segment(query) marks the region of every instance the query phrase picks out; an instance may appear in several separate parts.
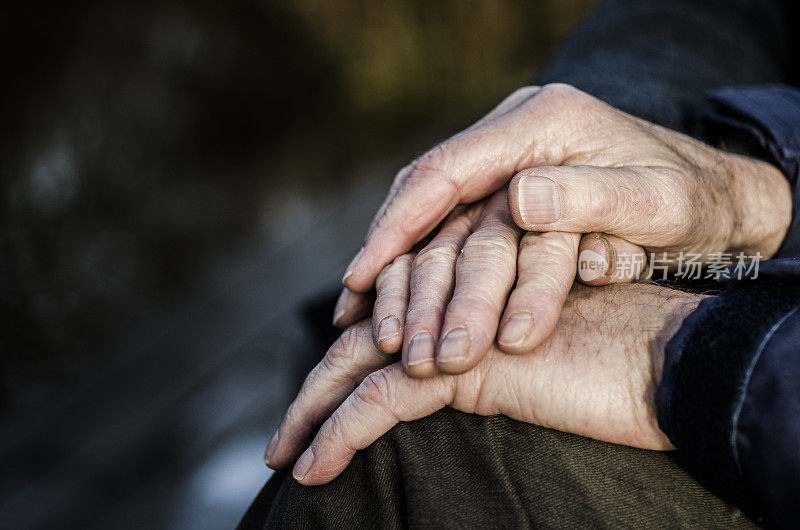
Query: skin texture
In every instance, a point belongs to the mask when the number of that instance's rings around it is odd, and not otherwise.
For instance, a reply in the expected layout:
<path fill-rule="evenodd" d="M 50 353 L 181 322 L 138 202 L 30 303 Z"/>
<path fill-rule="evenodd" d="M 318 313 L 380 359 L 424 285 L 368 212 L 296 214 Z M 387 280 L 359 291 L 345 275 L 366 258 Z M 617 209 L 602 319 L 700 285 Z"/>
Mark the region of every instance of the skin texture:
<path fill-rule="evenodd" d="M 506 281 L 487 282 L 472 298 L 478 301 L 472 321 L 455 319 L 457 326 L 444 325 L 444 332 L 459 326 L 466 338 L 455 348 L 444 348 L 455 361 L 441 363 L 442 335 L 434 324 L 429 332 L 437 338 L 434 362 L 427 369 L 409 368 L 410 375 L 427 376 L 437 372 L 461 373 L 477 365 L 491 339 L 486 338 L 496 327 L 499 347 L 514 354 L 533 348 L 553 331 L 565 294 L 574 278 L 576 257 L 589 249 L 599 254 L 610 270 L 586 282 L 595 285 L 632 281 L 636 274 L 617 274 L 615 255 L 653 253 L 674 260 L 681 252 L 699 254 L 704 261 L 713 253 L 726 252 L 769 257 L 779 248 L 791 219 L 791 196 L 787 180 L 770 164 L 717 150 L 693 139 L 623 113 L 565 84 L 523 88 L 510 96 L 480 122 L 438 146 L 399 173 L 386 200 L 373 221 L 364 248 L 345 273 L 344 283 L 351 292 L 338 324 L 346 327 L 368 314 L 359 291 L 370 290 L 384 266 L 406 251 L 439 224 L 456 205 L 482 199 L 508 183 L 508 206 L 514 223 L 530 232 L 523 237 L 517 257 L 509 255 L 500 237 L 493 243 L 484 237 L 483 248 L 497 247 L 492 263 L 503 272 L 517 264 L 519 280 L 504 311 L 495 309 L 496 301 L 509 295 Z M 432 268 L 426 279 L 414 277 L 418 290 L 436 292 L 439 305 L 429 311 L 459 314 L 442 285 L 479 285 L 488 257 L 468 261 L 458 256 L 455 280 L 446 277 L 453 267 Z M 402 301 L 378 288 L 382 319 L 393 315 L 401 321 Z M 380 347 L 384 352 L 396 351 L 400 337 Z M 407 357 L 408 340 L 403 339 L 403 358 Z M 581 242 L 575 234 L 589 234 Z"/>
<path fill-rule="evenodd" d="M 428 415 L 445 406 L 480 415 L 504 414 L 515 419 L 615 443 L 656 450 L 667 450 L 673 448 L 656 423 L 653 394 L 661 376 L 664 343 L 703 297 L 648 284 L 615 285 L 600 289 L 575 284 L 568 296 L 554 333 L 537 348 L 524 355 L 509 356 L 492 347 L 474 370 L 458 376 L 442 374 L 426 379 L 410 378 L 398 363 L 375 347 L 368 320 L 347 329 L 309 376 L 268 446 L 265 459 L 269 466 L 279 470 L 294 464 L 293 473 L 305 485 L 323 484 L 333 479 L 347 466 L 355 452 L 368 446 L 399 421 L 410 421 Z"/>
<path fill-rule="evenodd" d="M 400 340 L 380 340 L 380 323 L 405 314 L 401 362 L 406 372 L 413 377 L 429 377 L 439 373 L 462 373 L 479 362 L 494 341 L 499 323 L 513 319 L 522 320 L 522 337 L 503 345 L 517 352 L 523 352 L 526 340 L 538 345 L 555 326 L 558 314 L 574 278 L 578 243 L 578 235 L 555 232 L 541 234 L 521 232 L 508 214 L 506 189 L 501 189 L 488 199 L 450 216 L 435 237 L 417 254 L 406 254 L 382 271 L 377 284 L 377 298 L 372 320 L 376 348 L 387 354 L 395 353 L 401 348 Z M 466 347 L 454 349 L 459 358 L 449 360 L 442 352 L 448 353 L 447 337 L 454 331 L 466 335 Z"/>
<path fill-rule="evenodd" d="M 437 147 L 401 171 L 371 227 L 364 247 L 345 272 L 346 288 L 336 308 L 335 324 L 349 327 L 309 377 L 267 448 L 267 464 L 280 469 L 294 463 L 293 473 L 304 485 L 322 484 L 340 474 L 357 450 L 366 447 L 398 422 L 420 418 L 446 406 L 477 414 L 505 414 L 512 418 L 606 441 L 651 449 L 672 448 L 657 426 L 653 398 L 663 362 L 663 345 L 702 297 L 645 284 L 626 284 L 635 278 L 614 275 L 620 253 L 663 252 L 667 254 L 733 252 L 769 257 L 779 248 L 791 219 L 791 198 L 788 183 L 772 165 L 719 151 L 690 138 L 624 114 L 569 86 L 520 89 L 474 126 Z M 572 285 L 581 252 L 593 251 L 609 269 L 588 281 L 605 289 Z M 372 322 L 356 322 L 368 314 L 372 296 L 376 296 Z M 429 243 L 419 243 L 439 226 Z M 501 348 L 518 356 L 504 356 L 493 342 Z M 392 355 L 403 350 L 400 362 Z"/>

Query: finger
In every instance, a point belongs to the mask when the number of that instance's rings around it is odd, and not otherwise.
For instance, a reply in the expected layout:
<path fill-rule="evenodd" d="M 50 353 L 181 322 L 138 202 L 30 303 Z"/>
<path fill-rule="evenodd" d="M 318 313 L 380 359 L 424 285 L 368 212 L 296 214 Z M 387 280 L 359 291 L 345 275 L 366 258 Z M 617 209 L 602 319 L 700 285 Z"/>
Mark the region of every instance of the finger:
<path fill-rule="evenodd" d="M 498 343 L 503 350 L 510 353 L 523 353 L 531 351 L 552 333 L 560 316 L 561 310 L 575 278 L 577 254 L 580 235 L 560 232 L 533 233 L 529 232 L 523 237 L 519 247 L 517 284 L 510 296 L 501 321 Z"/>
<path fill-rule="evenodd" d="M 513 110 L 536 94 L 541 88 L 537 86 L 529 86 L 518 89 L 506 98 L 491 111 L 466 130 L 475 129 L 486 123 L 498 118 L 504 114 Z M 414 164 L 412 163 L 402 169 L 396 177 L 384 202 L 377 213 L 370 226 L 370 231 L 377 224 L 396 195 L 402 187 L 403 184 L 413 170 Z"/>
<path fill-rule="evenodd" d="M 579 246 L 577 279 L 586 285 L 599 286 L 615 283 L 625 283 L 634 282 L 644 278 L 647 264 L 646 253 L 642 247 L 612 235 L 601 233 L 593 233 L 582 236 Z"/>
<path fill-rule="evenodd" d="M 521 233 L 512 221 L 506 205 L 507 199 L 505 191 L 500 191 L 491 198 L 475 231 L 466 241 L 456 264 L 456 281 L 453 296 L 447 308 L 436 353 L 436 363 L 440 371 L 452 374 L 462 373 L 470 369 L 481 360 L 495 339 L 498 323 L 516 275 L 518 243 Z"/>
<path fill-rule="evenodd" d="M 374 293 L 355 293 L 344 287 L 336 303 L 334 311 L 333 325 L 343 329 L 348 327 L 368 316 L 373 306 L 373 302 L 375 297 Z"/>
<path fill-rule="evenodd" d="M 401 421 L 410 421 L 427 416 L 446 406 L 452 399 L 454 392 L 454 378 L 440 377 L 429 379 L 415 379 L 405 376 L 399 364 L 395 364 L 369 375 L 322 426 L 313 441 L 296 463 L 293 472 L 294 477 L 303 485 L 317 485 L 327 483 L 340 474 L 349 463 L 357 450 L 364 449 Z"/>
<path fill-rule="evenodd" d="M 397 258 L 381 272 L 376 281 L 376 299 L 372 319 L 373 339 L 377 348 L 387 354 L 397 353 L 402 345 L 404 326 L 409 297 L 409 286 L 411 270 L 411 265 L 414 255 L 406 254 Z"/>
<path fill-rule="evenodd" d="M 352 290 L 361 292 L 370 288 L 380 270 L 395 257 L 409 250 L 414 243 L 438 224 L 458 202 L 471 202 L 485 197 L 505 184 L 519 168 L 562 162 L 564 150 L 560 146 L 545 142 L 548 137 L 544 121 L 553 118 L 550 105 L 529 105 L 539 92 L 535 89 L 529 91 L 524 102 L 517 105 L 514 110 L 470 128 L 426 153 L 404 172 L 391 197 L 379 211 L 364 247 L 349 266 L 344 278 L 345 284 Z M 538 123 L 540 127 L 532 128 L 531 123 Z"/>
<path fill-rule="evenodd" d="M 537 86 L 528 86 L 517 90 L 505 99 L 490 112 L 471 126 L 468 130 L 477 128 L 513 110 L 536 94 L 541 88 Z M 411 163 L 400 170 L 395 178 L 387 196 L 370 225 L 369 232 L 373 230 L 383 217 L 390 204 L 393 202 L 396 195 L 403 187 L 406 181 L 415 168 L 415 163 Z M 345 271 L 345 279 L 350 275 Z"/>
<path fill-rule="evenodd" d="M 391 358 L 376 349 L 372 341 L 371 330 L 368 320 L 346 330 L 328 351 L 322 360 L 307 377 L 298 395 L 287 411 L 278 429 L 270 441 L 265 454 L 265 462 L 272 468 L 279 469 L 288 465 L 297 457 L 308 442 L 315 430 L 347 397 L 367 375 L 391 362 Z"/>
<path fill-rule="evenodd" d="M 455 280 L 455 268 L 457 258 L 471 232 L 474 219 L 479 216 L 483 209 L 483 205 L 476 205 L 465 212 L 446 221 L 439 232 L 429 244 L 419 252 L 413 261 L 410 284 L 410 293 L 403 345 L 402 363 L 407 374 L 413 377 L 429 377 L 437 373 L 434 352 L 436 338 L 440 333 L 445 310 L 452 296 Z"/>
<path fill-rule="evenodd" d="M 509 206 L 515 221 L 520 227 L 533 231 L 558 231 L 582 233 L 597 232 L 609 233 L 639 245 L 668 247 L 680 243 L 691 228 L 696 217 L 692 211 L 691 196 L 677 191 L 680 185 L 675 174 L 663 168 L 633 167 L 608 168 L 591 166 L 559 166 L 526 169 L 514 177 L 509 185 Z"/>

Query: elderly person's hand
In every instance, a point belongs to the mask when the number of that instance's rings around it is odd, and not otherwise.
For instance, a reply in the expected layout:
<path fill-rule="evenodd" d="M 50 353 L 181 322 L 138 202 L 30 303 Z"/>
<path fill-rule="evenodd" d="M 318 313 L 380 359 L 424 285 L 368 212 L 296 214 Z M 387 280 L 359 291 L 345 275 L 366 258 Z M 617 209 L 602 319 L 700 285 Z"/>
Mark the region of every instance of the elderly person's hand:
<path fill-rule="evenodd" d="M 548 334 L 555 325 L 560 310 L 575 276 L 576 254 L 566 249 L 577 247 L 578 235 L 553 232 L 541 236 L 527 235 L 520 247 L 522 232 L 514 223 L 508 210 L 506 189 L 502 189 L 488 199 L 451 214 L 431 241 L 418 254 L 407 254 L 398 258 L 379 275 L 376 286 L 377 297 L 372 318 L 373 337 L 377 348 L 386 353 L 394 353 L 403 348 L 402 364 L 408 374 L 417 377 L 429 377 L 440 371 L 447 373 L 462 373 L 480 361 L 494 341 L 501 315 L 536 311 L 539 318 L 553 318 L 551 322 L 538 326 L 537 331 Z M 532 337 L 536 345 L 546 337 Z M 509 295 L 516 278 L 516 289 Z M 438 342 L 438 355 L 433 355 Z"/>
<path fill-rule="evenodd" d="M 566 84 L 520 88 L 477 124 L 439 145 L 399 172 L 383 206 L 376 215 L 363 248 L 345 273 L 345 283 L 351 291 L 369 291 L 381 269 L 432 230 L 457 204 L 478 201 L 498 189 L 522 169 L 539 168 L 528 172 L 551 180 L 523 180 L 525 193 L 512 196 L 512 209 L 519 198 L 525 204 L 515 211 L 515 217 L 526 229 L 551 230 L 557 226 L 575 232 L 619 232 L 619 237 L 656 234 L 667 248 L 697 227 L 699 231 L 691 236 L 695 244 L 718 249 L 757 249 L 770 256 L 780 245 L 791 215 L 789 185 L 778 171 L 768 164 L 717 150 L 688 137 L 630 116 Z M 640 213 L 650 224 L 638 220 L 634 225 L 625 221 L 632 212 Z M 565 170 L 540 166 L 591 166 Z M 572 193 L 565 197 L 567 183 Z"/>
<path fill-rule="evenodd" d="M 616 285 L 599 289 L 576 284 L 570 293 L 555 331 L 540 347 L 526 355 L 508 356 L 493 348 L 475 369 L 459 376 L 439 375 L 426 379 L 411 379 L 394 360 L 374 347 L 369 322 L 362 322 L 347 330 L 308 377 L 268 447 L 265 458 L 270 468 L 286 468 L 300 456 L 294 467 L 294 475 L 302 484 L 313 485 L 330 481 L 345 468 L 356 451 L 366 447 L 399 422 L 422 418 L 445 406 L 480 415 L 503 414 L 519 420 L 615 443 L 657 450 L 673 448 L 656 421 L 653 394 L 660 379 L 664 344 L 703 297 L 648 284 Z"/>
<path fill-rule="evenodd" d="M 399 174 L 390 195 L 373 223 L 363 251 L 349 267 L 344 280 L 351 289 L 368 289 L 380 268 L 427 233 L 457 203 L 478 199 L 500 186 L 522 167 L 509 186 L 509 207 L 518 226 L 539 232 L 524 236 L 520 250 L 520 280 L 524 269 L 546 271 L 533 282 L 520 282 L 500 322 L 499 344 L 505 351 L 518 352 L 534 347 L 553 330 L 564 294 L 572 281 L 575 257 L 582 249 L 592 249 L 613 268 L 616 254 L 645 254 L 640 245 L 653 252 L 667 252 L 670 258 L 681 252 L 701 254 L 736 252 L 769 257 L 779 248 L 791 218 L 791 198 L 787 180 L 770 164 L 719 151 L 683 135 L 629 116 L 571 87 L 558 85 L 542 88 L 531 87 L 518 91 L 473 127 L 431 151 Z M 456 309 L 455 326 L 444 326 L 435 350 L 438 358 L 450 330 L 462 329 L 461 349 L 445 348 L 456 361 L 438 369 L 459 374 L 480 360 L 487 330 L 493 329 L 484 318 L 497 311 L 486 303 L 475 306 L 480 317 L 464 324 Z M 405 331 L 402 317 L 378 310 L 375 314 L 399 317 L 381 331 L 376 325 L 375 335 L 381 350 L 392 351 Z M 356 308 L 362 296 L 346 290 L 337 306 L 337 323 L 346 326 L 362 316 Z M 471 261 L 493 261 L 501 272 L 514 263 L 505 252 L 488 255 L 502 244 L 483 243 L 482 258 L 471 252 Z M 420 290 L 446 294 L 446 266 L 423 282 L 415 280 Z M 600 284 L 631 279 L 637 271 L 630 267 L 625 275 L 608 270 L 598 274 L 593 283 Z M 485 268 L 458 264 L 459 277 L 469 278 Z M 555 232 L 607 232 L 584 239 L 579 250 L 577 237 Z M 475 294 L 492 303 L 508 294 L 503 290 Z M 390 267 L 407 271 L 412 263 L 407 256 Z M 404 290 L 395 291 L 394 299 L 402 300 Z M 379 307 L 396 307 L 398 303 L 379 303 Z M 451 314 L 449 306 L 443 319 L 447 323 Z M 405 339 L 404 357 L 408 356 L 408 343 Z"/>

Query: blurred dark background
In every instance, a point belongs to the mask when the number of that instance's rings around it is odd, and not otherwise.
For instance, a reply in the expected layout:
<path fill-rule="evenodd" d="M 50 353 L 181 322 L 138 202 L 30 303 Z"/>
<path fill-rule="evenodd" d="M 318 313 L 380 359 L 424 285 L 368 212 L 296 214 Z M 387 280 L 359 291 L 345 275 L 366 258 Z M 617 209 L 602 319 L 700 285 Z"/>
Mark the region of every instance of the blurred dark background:
<path fill-rule="evenodd" d="M 592 0 L 292 1 L 225 2 L 195 1 L 38 2 L 6 4 L 0 17 L 3 69 L 0 145 L 0 526 L 11 528 L 232 528 L 269 474 L 260 457 L 307 364 L 324 352 L 313 350 L 301 314 L 306 303 L 335 287 L 397 169 L 429 146 L 476 120 L 512 90 L 527 83 L 562 38 L 590 10 Z"/>

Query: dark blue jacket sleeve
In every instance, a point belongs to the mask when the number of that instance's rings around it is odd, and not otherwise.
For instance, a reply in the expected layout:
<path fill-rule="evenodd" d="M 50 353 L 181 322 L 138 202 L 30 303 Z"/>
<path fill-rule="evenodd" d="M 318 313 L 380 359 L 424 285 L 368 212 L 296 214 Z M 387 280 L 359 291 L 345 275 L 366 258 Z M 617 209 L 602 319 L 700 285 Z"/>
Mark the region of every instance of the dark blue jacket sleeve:
<path fill-rule="evenodd" d="M 758 275 L 732 280 L 720 294 L 704 300 L 667 345 L 663 377 L 656 394 L 659 424 L 688 462 L 709 483 L 735 495 L 745 508 L 777 527 L 796 527 L 800 519 L 800 217 L 797 213 L 776 259 L 760 263 Z M 768 159 L 781 168 L 793 185 L 795 214 L 800 206 L 798 154 L 800 150 L 800 92 L 784 87 L 717 90 L 711 97 L 716 109 L 711 119 L 719 125 L 748 136 Z"/>

